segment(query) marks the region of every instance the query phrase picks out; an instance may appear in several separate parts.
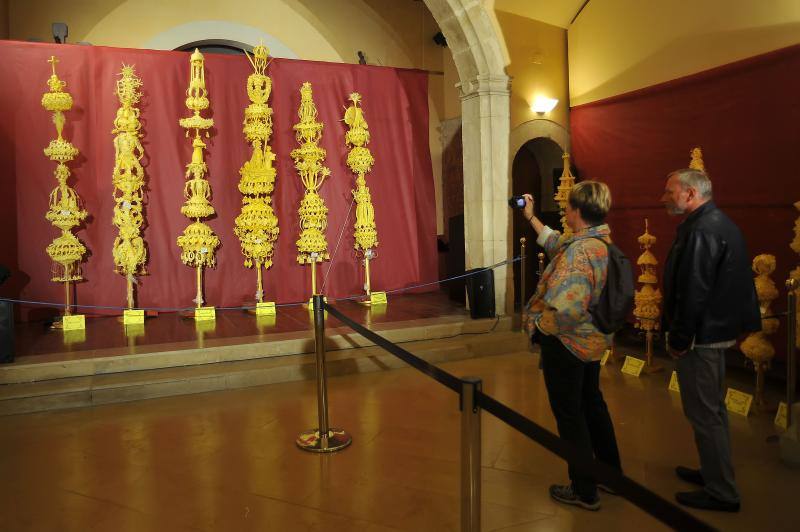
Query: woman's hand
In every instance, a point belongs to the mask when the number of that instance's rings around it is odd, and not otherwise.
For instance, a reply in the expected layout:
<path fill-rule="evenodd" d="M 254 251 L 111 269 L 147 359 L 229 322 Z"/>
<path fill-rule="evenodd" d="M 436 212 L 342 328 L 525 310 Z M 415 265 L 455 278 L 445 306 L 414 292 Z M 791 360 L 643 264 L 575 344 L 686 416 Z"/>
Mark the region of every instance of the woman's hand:
<path fill-rule="evenodd" d="M 526 219 L 526 220 L 530 221 L 534 215 L 534 207 L 535 203 L 534 199 L 532 195 L 527 193 L 522 195 L 525 199 L 525 206 L 523 210 L 523 213 Z"/>

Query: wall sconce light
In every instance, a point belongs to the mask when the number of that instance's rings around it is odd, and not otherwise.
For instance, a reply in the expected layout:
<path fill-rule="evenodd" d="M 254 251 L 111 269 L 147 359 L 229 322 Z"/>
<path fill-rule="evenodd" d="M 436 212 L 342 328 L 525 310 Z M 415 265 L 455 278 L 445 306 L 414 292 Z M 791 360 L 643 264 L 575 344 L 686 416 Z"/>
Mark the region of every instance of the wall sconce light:
<path fill-rule="evenodd" d="M 551 98 L 547 98 L 542 96 L 536 96 L 532 105 L 531 106 L 531 110 L 537 114 L 542 115 L 551 111 L 554 109 L 558 102 L 558 99 Z"/>

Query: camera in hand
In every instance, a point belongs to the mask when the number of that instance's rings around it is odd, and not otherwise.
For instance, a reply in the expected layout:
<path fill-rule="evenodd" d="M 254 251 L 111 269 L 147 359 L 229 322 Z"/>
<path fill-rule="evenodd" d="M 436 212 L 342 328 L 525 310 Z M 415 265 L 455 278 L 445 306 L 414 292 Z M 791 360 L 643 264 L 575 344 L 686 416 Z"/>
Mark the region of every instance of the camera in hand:
<path fill-rule="evenodd" d="M 524 196 L 521 195 L 517 196 L 512 196 L 508 201 L 509 206 L 513 209 L 524 209 L 526 202 Z"/>

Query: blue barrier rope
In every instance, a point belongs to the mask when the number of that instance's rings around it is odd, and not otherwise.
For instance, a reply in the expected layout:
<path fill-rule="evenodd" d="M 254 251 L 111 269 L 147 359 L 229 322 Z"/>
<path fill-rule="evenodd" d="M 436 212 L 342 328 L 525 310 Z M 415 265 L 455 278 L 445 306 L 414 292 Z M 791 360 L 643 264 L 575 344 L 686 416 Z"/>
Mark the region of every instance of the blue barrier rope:
<path fill-rule="evenodd" d="M 522 257 L 518 256 L 475 271 L 439 280 L 386 291 L 385 294 L 392 294 L 456 280 L 464 278 L 520 261 Z M 65 307 L 64 303 L 47 302 L 6 298 L 0 297 L 0 301 L 25 305 L 36 305 L 52 307 Z M 195 307 L 137 307 L 136 310 L 167 312 L 195 311 Z M 74 304 L 70 307 L 87 309 L 127 311 L 129 307 L 121 306 L 89 305 Z M 244 306 L 216 307 L 216 310 L 254 310 L 256 305 Z M 363 294 L 334 298 L 333 301 L 344 301 L 364 298 Z M 274 306 L 282 308 L 305 305 L 307 301 L 277 304 Z"/>

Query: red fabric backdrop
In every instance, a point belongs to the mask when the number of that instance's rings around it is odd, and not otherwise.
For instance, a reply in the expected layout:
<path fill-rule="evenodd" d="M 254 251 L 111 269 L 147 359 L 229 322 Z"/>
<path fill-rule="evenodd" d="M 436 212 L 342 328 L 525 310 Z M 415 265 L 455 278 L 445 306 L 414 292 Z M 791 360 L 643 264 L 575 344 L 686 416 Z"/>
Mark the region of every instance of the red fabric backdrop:
<path fill-rule="evenodd" d="M 189 78 L 189 53 L 2 41 L 0 47 L 0 170 L 4 194 L 0 198 L 0 263 L 10 266 L 15 276 L 2 288 L 2 295 L 35 300 L 62 301 L 63 289 L 50 280 L 50 261 L 44 250 L 57 232 L 44 218 L 50 192 L 54 186 L 53 165 L 41 152 L 56 132 L 40 102 L 50 72 L 49 55 L 58 56 L 58 74 L 75 100 L 74 108 L 67 113 L 65 135 L 82 153 L 70 166 L 74 173 L 70 181 L 83 200 L 92 218 L 76 233 L 92 253 L 83 267 L 85 281 L 77 286 L 79 304 L 124 305 L 124 278 L 114 273 L 111 249 L 117 230 L 111 223 L 113 209 L 111 175 L 114 162 L 111 128 L 119 104 L 113 88 L 122 64 L 133 64 L 143 83 L 142 119 L 147 186 L 145 239 L 149 248 L 148 276 L 140 278 L 138 305 L 148 307 L 192 307 L 195 277 L 180 261 L 176 238 L 189 222 L 179 211 L 183 202 L 184 168 L 191 158 L 191 145 L 176 121 L 190 114 L 183 103 Z M 345 125 L 341 120 L 351 92 L 362 93 L 364 113 L 370 127 L 375 166 L 367 178 L 373 201 L 380 245 L 371 269 L 373 288 L 387 290 L 436 279 L 436 235 L 434 193 L 428 138 L 427 78 L 423 72 L 379 67 L 274 59 L 267 70 L 273 81 L 274 134 L 271 141 L 278 173 L 273 199 L 280 226 L 273 267 L 265 275 L 266 298 L 282 303 L 305 300 L 310 294 L 310 269 L 296 262 L 298 230 L 297 208 L 304 191 L 289 154 L 297 145 L 291 126 L 298 121 L 299 89 L 304 80 L 312 83 L 320 120 L 325 124 L 322 141 L 332 173 L 320 191 L 329 209 L 328 244 L 332 257 L 341 228 L 345 230 L 335 259 L 318 269 L 322 278 L 332 268 L 324 293 L 336 297 L 361 293 L 363 272 L 353 250 L 354 205 L 347 219 L 355 178 L 346 166 Z M 215 123 L 206 154 L 216 216 L 209 223 L 221 240 L 217 268 L 206 272 L 205 293 L 209 305 L 232 306 L 254 301 L 256 273 L 245 268 L 233 227 L 242 200 L 237 187 L 240 166 L 251 155 L 242 133 L 243 112 L 248 103 L 244 82 L 253 69 L 245 57 L 206 54 L 206 81 Z"/>
<path fill-rule="evenodd" d="M 571 108 L 571 120 L 573 157 L 582 178 L 606 181 L 612 190 L 613 204 L 609 218 L 615 242 L 632 258 L 640 254 L 636 237 L 644 231 L 644 218 L 650 219 L 650 232 L 659 238 L 654 250 L 662 268 L 678 222 L 666 214 L 659 201 L 667 172 L 688 166 L 691 148 L 699 145 L 703 150 L 705 165 L 713 183 L 716 203 L 739 225 L 745 235 L 751 256 L 766 252 L 776 256 L 778 266 L 773 278 L 781 289 L 789 272 L 800 261 L 788 246 L 793 237 L 793 224 L 799 213 L 791 205 L 800 199 L 800 182 L 797 173 L 800 168 L 800 46 L 795 46 L 609 99 Z M 785 291 L 781 290 L 781 298 L 774 303 L 775 310 L 785 310 Z M 780 348 L 780 333 L 772 338 Z"/>

